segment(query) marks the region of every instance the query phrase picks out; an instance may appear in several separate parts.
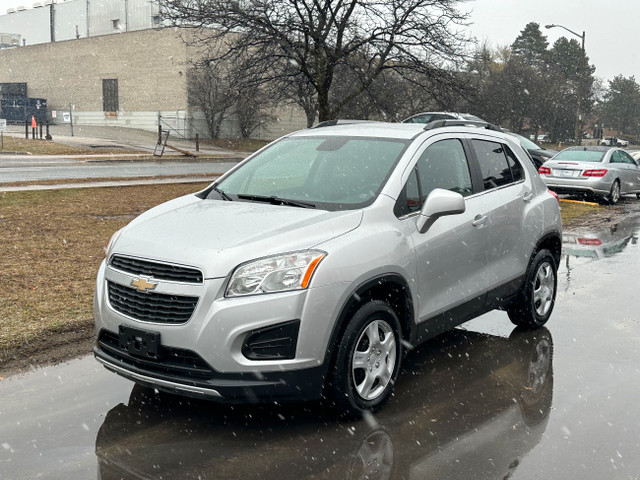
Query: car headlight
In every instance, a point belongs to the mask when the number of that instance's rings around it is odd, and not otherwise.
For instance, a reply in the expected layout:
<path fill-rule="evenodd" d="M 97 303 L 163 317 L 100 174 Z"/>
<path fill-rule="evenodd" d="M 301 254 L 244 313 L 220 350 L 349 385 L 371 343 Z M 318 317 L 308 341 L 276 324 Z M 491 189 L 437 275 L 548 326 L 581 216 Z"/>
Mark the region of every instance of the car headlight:
<path fill-rule="evenodd" d="M 112 247 L 122 232 L 123 229 L 121 228 L 112 235 L 107 245 L 104 249 L 105 255 L 108 258 Z"/>
<path fill-rule="evenodd" d="M 325 252 L 313 250 L 278 255 L 251 261 L 237 267 L 233 273 L 224 296 L 233 297 L 266 293 L 281 292 L 302 289 L 306 289 L 316 268 L 322 259 L 326 256 Z"/>

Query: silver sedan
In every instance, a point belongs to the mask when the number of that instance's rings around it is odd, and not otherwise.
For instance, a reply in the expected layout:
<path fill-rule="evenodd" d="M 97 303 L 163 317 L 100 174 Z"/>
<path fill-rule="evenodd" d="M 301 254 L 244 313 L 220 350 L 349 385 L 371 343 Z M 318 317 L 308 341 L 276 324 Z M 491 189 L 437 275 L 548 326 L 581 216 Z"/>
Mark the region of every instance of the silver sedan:
<path fill-rule="evenodd" d="M 616 204 L 622 194 L 636 194 L 640 199 L 640 165 L 627 152 L 619 148 L 596 146 L 578 146 L 564 149 L 538 169 L 543 180 L 549 189 L 558 193 L 578 193 L 589 194 L 601 197 L 611 204 Z"/>

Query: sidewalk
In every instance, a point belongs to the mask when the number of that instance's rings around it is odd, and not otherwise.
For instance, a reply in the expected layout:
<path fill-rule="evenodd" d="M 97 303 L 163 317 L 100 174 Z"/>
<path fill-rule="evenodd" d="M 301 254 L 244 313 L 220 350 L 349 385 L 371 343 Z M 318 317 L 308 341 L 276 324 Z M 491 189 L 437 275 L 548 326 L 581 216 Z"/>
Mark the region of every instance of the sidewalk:
<path fill-rule="evenodd" d="M 85 182 L 79 182 L 71 180 L 69 183 L 48 185 L 0 186 L 0 193 L 5 192 L 34 191 L 85 188 L 115 187 L 130 186 L 136 186 L 141 185 L 193 183 L 213 182 L 219 175 L 208 177 L 171 177 L 151 179 L 127 180 L 118 180 L 116 179 L 107 181 Z"/>
<path fill-rule="evenodd" d="M 93 148 L 124 148 L 138 150 L 152 155 L 156 147 L 157 139 L 157 132 L 129 128 L 80 125 L 74 125 L 74 136 L 71 136 L 70 125 L 50 125 L 50 133 L 54 142 L 76 147 Z M 211 155 L 215 157 L 238 158 L 245 158 L 250 152 L 240 152 L 202 144 L 198 153 L 195 149 L 195 141 L 170 137 L 168 144 L 189 152 L 203 156 Z M 15 125 L 11 125 L 5 135 L 24 137 L 24 128 Z M 180 155 L 179 153 L 166 148 L 165 155 Z M 131 158 L 137 154 L 125 154 Z M 81 155 L 77 157 L 85 158 L 89 155 Z M 64 156 L 64 158 L 71 158 L 74 156 Z M 118 155 L 107 155 L 112 158 Z"/>

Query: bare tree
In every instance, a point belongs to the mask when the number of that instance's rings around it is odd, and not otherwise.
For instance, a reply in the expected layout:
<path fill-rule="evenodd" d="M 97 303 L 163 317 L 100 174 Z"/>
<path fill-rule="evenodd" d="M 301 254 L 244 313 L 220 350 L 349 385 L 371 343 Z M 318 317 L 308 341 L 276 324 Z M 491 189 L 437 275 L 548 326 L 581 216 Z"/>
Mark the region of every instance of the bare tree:
<path fill-rule="evenodd" d="M 273 116 L 269 114 L 267 108 L 276 103 L 265 89 L 255 82 L 248 82 L 240 87 L 236 103 L 236 114 L 238 121 L 241 136 L 244 138 L 249 138 L 261 124 L 273 120 Z"/>
<path fill-rule="evenodd" d="M 229 74 L 229 69 L 212 61 L 207 61 L 193 66 L 188 73 L 188 96 L 190 105 L 202 110 L 204 115 L 211 138 L 219 138 L 222 122 L 229 116 L 231 109 L 237 101 L 237 90 L 234 84 L 234 76 Z"/>
<path fill-rule="evenodd" d="M 451 75 L 463 59 L 463 51 L 466 41 L 460 30 L 467 17 L 456 9 L 461 0 L 169 0 L 159 0 L 166 19 L 175 25 L 195 29 L 201 33 L 200 39 L 205 42 L 218 42 L 231 34 L 238 39 L 213 60 L 241 56 L 252 59 L 253 65 L 264 73 L 263 79 L 285 82 L 295 79 L 303 86 L 311 88 L 315 95 L 305 95 L 306 102 L 312 99 L 316 101 L 320 121 L 336 118 L 344 107 L 368 89 L 384 70 L 393 70 L 406 78 L 419 71 L 413 80 L 432 86 L 446 83 L 457 77 Z M 332 94 L 336 73 L 340 68 L 357 72 L 357 81 L 339 94 Z M 308 104 L 307 117 L 313 109 Z"/>

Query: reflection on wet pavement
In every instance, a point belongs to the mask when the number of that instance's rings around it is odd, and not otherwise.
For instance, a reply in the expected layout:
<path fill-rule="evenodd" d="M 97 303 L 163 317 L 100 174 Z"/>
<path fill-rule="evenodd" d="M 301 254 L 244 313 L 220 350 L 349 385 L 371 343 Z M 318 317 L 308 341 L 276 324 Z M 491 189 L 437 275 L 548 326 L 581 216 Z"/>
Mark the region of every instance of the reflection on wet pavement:
<path fill-rule="evenodd" d="M 552 339 L 550 332 L 544 328 L 535 332 L 514 330 L 508 338 L 458 329 L 426 344 L 408 357 L 395 395 L 382 412 L 359 421 L 343 421 L 327 407 L 317 403 L 276 406 L 229 406 L 162 394 L 137 386 L 133 388 L 127 405 L 119 404 L 107 413 L 96 440 L 100 479 L 191 478 L 295 479 L 310 478 L 383 479 L 398 478 L 508 478 L 517 468 L 521 460 L 540 440 L 547 424 L 553 394 Z"/>
<path fill-rule="evenodd" d="M 563 231 L 562 242 L 562 259 L 560 267 L 564 269 L 564 275 L 566 279 L 565 288 L 567 289 L 572 286 L 572 273 L 573 268 L 586 262 L 601 260 L 619 254 L 630 246 L 637 246 L 640 235 L 640 214 L 608 218 L 606 224 L 584 227 L 567 228 Z"/>

